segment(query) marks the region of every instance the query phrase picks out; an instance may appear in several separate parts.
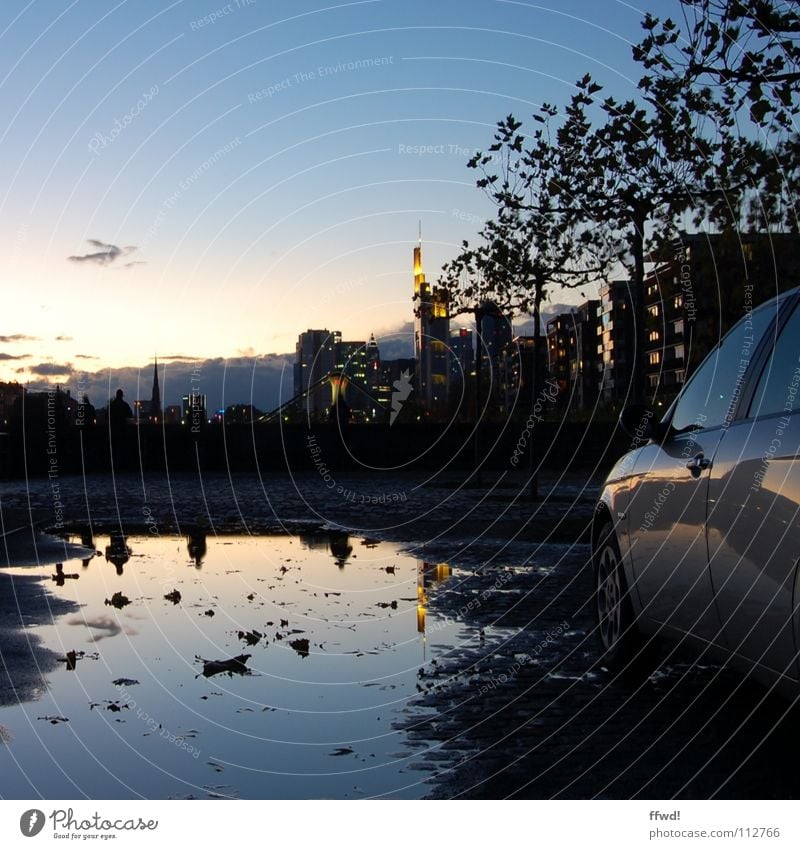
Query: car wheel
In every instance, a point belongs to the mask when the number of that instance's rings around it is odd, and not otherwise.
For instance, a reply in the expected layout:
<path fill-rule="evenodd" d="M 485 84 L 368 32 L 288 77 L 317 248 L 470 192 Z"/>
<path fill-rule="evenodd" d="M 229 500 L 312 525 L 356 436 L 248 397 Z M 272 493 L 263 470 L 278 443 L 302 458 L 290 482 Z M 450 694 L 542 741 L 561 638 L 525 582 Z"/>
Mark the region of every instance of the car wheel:
<path fill-rule="evenodd" d="M 645 668 L 652 669 L 652 652 L 637 627 L 625 577 L 622 559 L 613 526 L 609 521 L 601 528 L 594 554 L 594 592 L 596 629 L 601 649 L 601 664 L 615 672 L 638 673 Z"/>

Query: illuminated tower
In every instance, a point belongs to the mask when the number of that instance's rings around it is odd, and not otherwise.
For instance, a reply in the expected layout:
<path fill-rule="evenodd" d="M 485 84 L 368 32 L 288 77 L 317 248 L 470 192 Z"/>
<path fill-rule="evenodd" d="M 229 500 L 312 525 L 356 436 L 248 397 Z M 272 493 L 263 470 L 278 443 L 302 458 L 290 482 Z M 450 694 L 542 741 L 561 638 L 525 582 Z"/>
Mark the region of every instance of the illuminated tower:
<path fill-rule="evenodd" d="M 367 385 L 371 390 L 375 390 L 380 383 L 381 372 L 380 363 L 380 356 L 378 344 L 372 333 L 366 347 L 366 379 Z"/>
<path fill-rule="evenodd" d="M 162 414 L 157 366 L 157 356 L 154 363 L 153 383 L 150 408 L 150 421 L 157 423 L 161 422 Z"/>
<path fill-rule="evenodd" d="M 418 244 L 414 249 L 414 293 L 416 380 L 417 397 L 431 414 L 445 411 L 448 397 L 450 372 L 449 355 L 449 311 L 446 291 L 438 287 L 434 288 L 426 281 L 422 266 L 421 234 Z"/>

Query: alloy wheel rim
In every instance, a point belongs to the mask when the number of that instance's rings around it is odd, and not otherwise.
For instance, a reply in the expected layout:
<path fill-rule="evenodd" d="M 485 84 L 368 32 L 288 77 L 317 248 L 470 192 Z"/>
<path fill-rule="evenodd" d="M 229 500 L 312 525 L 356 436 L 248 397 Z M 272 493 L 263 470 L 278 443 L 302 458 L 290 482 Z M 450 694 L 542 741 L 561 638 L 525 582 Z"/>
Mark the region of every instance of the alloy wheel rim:
<path fill-rule="evenodd" d="M 611 546 L 607 544 L 602 550 L 599 556 L 597 603 L 599 628 L 602 642 L 607 649 L 611 649 L 618 643 L 621 633 L 621 596 L 622 596 L 617 557 Z"/>

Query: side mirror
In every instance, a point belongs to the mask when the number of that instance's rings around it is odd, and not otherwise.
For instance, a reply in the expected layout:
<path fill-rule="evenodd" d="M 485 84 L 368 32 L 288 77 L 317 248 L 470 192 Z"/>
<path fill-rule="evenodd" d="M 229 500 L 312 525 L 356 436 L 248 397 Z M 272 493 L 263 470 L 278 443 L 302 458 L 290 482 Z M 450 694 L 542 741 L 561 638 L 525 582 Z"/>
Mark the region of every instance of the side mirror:
<path fill-rule="evenodd" d="M 641 404 L 636 404 L 626 407 L 619 416 L 620 426 L 627 435 L 641 443 L 651 440 L 661 443 L 669 431 L 669 426 L 661 423 L 656 418 L 656 414 L 651 408 Z"/>

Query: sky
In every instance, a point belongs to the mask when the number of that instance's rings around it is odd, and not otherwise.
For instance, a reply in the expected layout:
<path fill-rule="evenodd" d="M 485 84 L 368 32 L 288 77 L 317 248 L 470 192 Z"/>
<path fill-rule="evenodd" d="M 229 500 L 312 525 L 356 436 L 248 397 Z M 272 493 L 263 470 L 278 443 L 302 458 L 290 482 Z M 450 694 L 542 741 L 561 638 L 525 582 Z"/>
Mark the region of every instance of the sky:
<path fill-rule="evenodd" d="M 166 366 L 166 404 L 185 393 L 186 375 L 201 363 L 223 381 L 227 362 L 245 375 L 270 375 L 256 399 L 263 408 L 286 387 L 297 334 L 308 328 L 340 329 L 346 339 L 367 339 L 372 332 L 395 357 L 411 345 L 412 252 L 421 223 L 426 274 L 431 281 L 493 211 L 465 164 L 474 151 L 489 146 L 496 121 L 511 113 L 525 122 L 542 102 L 565 105 L 576 79 L 588 71 L 614 96 L 631 96 L 642 70 L 630 58 L 645 9 L 658 15 L 677 14 L 678 0 L 648 0 L 644 8 L 614 0 L 567 0 L 541 4 L 508 0 L 369 0 L 336 3 L 323 0 L 107 0 L 4 0 L 0 34 L 0 222 L 3 234 L 0 267 L 4 298 L 0 328 L 0 379 L 90 387 L 100 405 L 122 380 L 128 397 L 148 397 L 154 355 Z M 577 294 L 553 292 L 554 302 L 578 302 Z M 143 393 L 132 376 L 149 386 Z"/>

